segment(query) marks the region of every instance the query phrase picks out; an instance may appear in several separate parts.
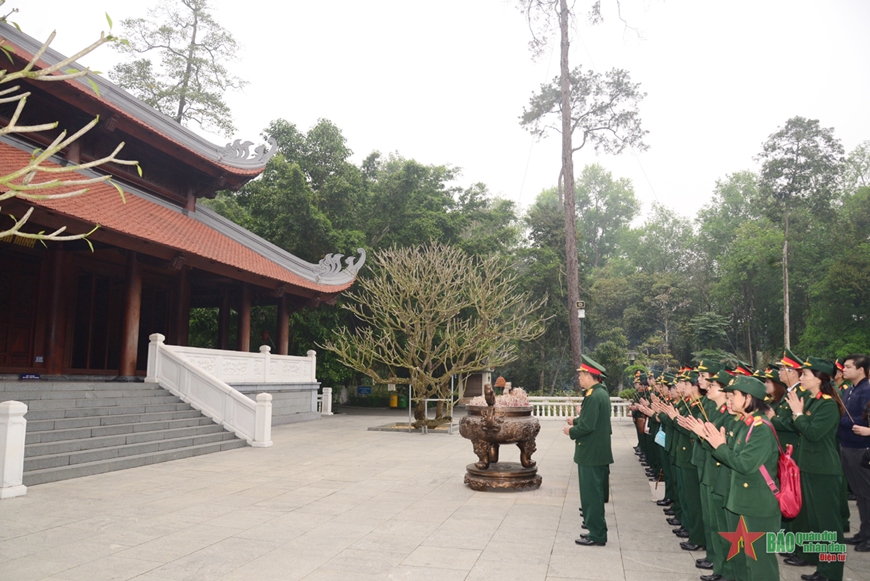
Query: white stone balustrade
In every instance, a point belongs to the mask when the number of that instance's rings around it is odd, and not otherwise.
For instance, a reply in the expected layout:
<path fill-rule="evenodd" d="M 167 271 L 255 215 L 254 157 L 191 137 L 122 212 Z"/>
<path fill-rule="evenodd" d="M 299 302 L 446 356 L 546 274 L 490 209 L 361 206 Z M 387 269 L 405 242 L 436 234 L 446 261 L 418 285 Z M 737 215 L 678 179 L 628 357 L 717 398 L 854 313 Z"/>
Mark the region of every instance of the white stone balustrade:
<path fill-rule="evenodd" d="M 323 393 L 317 396 L 317 411 L 324 415 L 333 415 L 332 408 L 332 388 L 328 387 L 324 387 L 322 390 Z"/>
<path fill-rule="evenodd" d="M 165 346 L 179 357 L 227 384 L 281 384 L 316 383 L 316 352 L 312 350 L 307 352 L 307 357 L 275 355 L 271 353 L 271 348 L 265 345 L 260 347 L 259 353 L 253 353 L 180 346 Z"/>
<path fill-rule="evenodd" d="M 205 359 L 202 353 L 199 358 L 190 357 L 191 353 L 211 350 L 164 345 L 165 336 L 157 333 L 150 335 L 146 382 L 155 382 L 247 441 L 253 447 L 272 447 L 271 435 L 272 395 L 264 393 L 258 394 L 255 402 L 226 383 L 226 378 L 234 378 L 244 373 L 240 362 L 248 364 L 253 360 L 246 355 L 258 357 L 268 369 L 268 354 L 250 354 L 221 351 L 210 360 L 215 366 L 199 366 Z M 313 377 L 314 358 L 297 358 L 311 361 L 307 377 Z M 256 366 L 249 366 L 245 371 L 257 371 Z M 211 369 L 220 373 L 223 377 L 216 376 Z M 260 369 L 260 378 L 265 373 Z"/>
<path fill-rule="evenodd" d="M 528 398 L 533 408 L 532 415 L 543 419 L 564 419 L 568 417 L 576 415 L 575 406 L 582 404 L 584 397 L 577 397 L 535 396 L 531 396 Z M 627 409 L 629 402 L 621 398 L 615 397 L 611 397 L 611 419 L 631 417 Z"/>
<path fill-rule="evenodd" d="M 5 499 L 26 495 L 26 488 L 23 484 L 23 475 L 26 425 L 27 421 L 24 417 L 28 409 L 26 404 L 16 401 L 5 401 L 0 404 L 0 499 Z"/>

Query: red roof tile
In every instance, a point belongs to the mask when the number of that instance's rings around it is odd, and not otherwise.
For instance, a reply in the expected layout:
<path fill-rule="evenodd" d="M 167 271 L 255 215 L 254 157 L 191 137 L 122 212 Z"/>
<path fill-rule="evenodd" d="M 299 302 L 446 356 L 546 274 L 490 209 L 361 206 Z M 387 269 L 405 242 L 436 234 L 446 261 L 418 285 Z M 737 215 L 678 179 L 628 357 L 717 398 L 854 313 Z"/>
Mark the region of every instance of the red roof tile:
<path fill-rule="evenodd" d="M 27 203 L 93 224 L 99 224 L 100 228 L 175 249 L 188 255 L 200 257 L 234 267 L 240 270 L 299 287 L 326 294 L 338 293 L 353 284 L 337 285 L 318 284 L 305 279 L 264 257 L 236 241 L 202 223 L 179 212 L 126 192 L 126 204 L 113 185 L 102 183 L 94 186 L 86 194 L 66 199 L 27 201 Z M 0 175 L 6 175 L 28 164 L 31 154 L 9 145 L 0 143 Z M 42 173 L 33 183 L 45 180 Z M 44 163 L 44 167 L 59 167 L 55 164 Z M 59 193 L 65 190 L 52 190 Z"/>

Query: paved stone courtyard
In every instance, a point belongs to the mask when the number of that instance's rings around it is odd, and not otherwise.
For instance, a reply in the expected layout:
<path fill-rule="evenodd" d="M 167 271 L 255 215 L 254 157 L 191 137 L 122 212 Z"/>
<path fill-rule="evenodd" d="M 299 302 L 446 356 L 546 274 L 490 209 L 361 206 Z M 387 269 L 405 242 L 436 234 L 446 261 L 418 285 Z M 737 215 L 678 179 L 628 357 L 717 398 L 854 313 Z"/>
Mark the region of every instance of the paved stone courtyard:
<path fill-rule="evenodd" d="M 693 567 L 698 553 L 682 552 L 658 508 L 651 502 L 648 485 L 631 449 L 636 437 L 630 422 L 614 420 L 611 500 L 606 509 L 610 540 L 606 547 L 577 547 L 573 541 L 582 531 L 572 444 L 561 432 L 562 421 L 543 421 L 536 455 L 543 484 L 538 491 L 478 493 L 462 485 L 465 465 L 475 460 L 469 442 L 458 435 L 377 432 L 366 428 L 402 419 L 401 413 L 354 411 L 318 421 L 274 427 L 272 449 L 245 448 L 117 472 L 30 487 L 26 497 L 0 501 L 0 580 L 5 581 L 212 581 L 329 580 L 354 581 L 398 580 L 427 581 L 537 580 L 690 581 L 707 572 Z M 846 579 L 870 581 L 870 555 L 849 550 Z M 812 569 L 781 566 L 782 580 L 794 581 Z M 516 447 L 502 447 L 502 460 L 519 461 Z M 851 503 L 854 524 L 859 522 L 855 503 Z"/>

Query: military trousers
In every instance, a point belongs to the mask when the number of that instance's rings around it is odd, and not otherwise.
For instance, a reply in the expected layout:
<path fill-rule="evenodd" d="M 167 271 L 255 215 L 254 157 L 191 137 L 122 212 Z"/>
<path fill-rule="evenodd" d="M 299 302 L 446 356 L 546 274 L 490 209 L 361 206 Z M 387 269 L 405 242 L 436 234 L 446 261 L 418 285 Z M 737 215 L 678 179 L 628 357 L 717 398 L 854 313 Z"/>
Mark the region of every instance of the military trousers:
<path fill-rule="evenodd" d="M 840 494 L 842 490 L 842 476 L 807 473 L 801 471 L 802 508 L 800 513 L 805 513 L 805 520 L 801 524 L 805 527 L 799 532 L 813 532 L 818 533 L 831 532 L 836 533 L 837 543 L 843 544 L 843 529 L 842 516 L 839 509 L 839 499 L 832 499 L 831 494 Z M 814 552 L 804 552 L 799 548 L 795 551 L 799 557 L 817 566 L 817 571 L 819 575 L 833 581 L 843 581 L 844 563 L 836 560 L 832 562 L 820 562 L 818 554 Z"/>
<path fill-rule="evenodd" d="M 605 499 L 610 495 L 606 488 L 609 484 L 609 465 L 588 466 L 584 465 L 578 465 L 578 471 L 580 498 L 583 515 L 588 532 L 588 539 L 603 543 L 607 541 L 607 526 L 604 511 Z"/>
<path fill-rule="evenodd" d="M 700 487 L 697 468 L 690 464 L 680 469 L 681 475 L 683 482 L 683 496 L 685 500 L 685 504 L 683 507 L 683 514 L 687 518 L 683 519 L 683 525 L 689 531 L 689 535 L 688 541 L 694 544 L 702 546 L 706 543 L 703 527 Z"/>
<path fill-rule="evenodd" d="M 752 542 L 755 558 L 750 555 L 745 546 L 732 558 L 735 577 L 735 581 L 768 581 L 780 579 L 778 559 L 775 552 L 767 552 L 766 534 Z M 759 533 L 778 532 L 781 519 L 780 515 L 765 517 L 742 515 L 747 531 Z M 741 515 L 735 515 L 731 520 L 735 525 L 731 532 L 735 531 Z M 726 542 L 730 551 L 731 544 Z"/>

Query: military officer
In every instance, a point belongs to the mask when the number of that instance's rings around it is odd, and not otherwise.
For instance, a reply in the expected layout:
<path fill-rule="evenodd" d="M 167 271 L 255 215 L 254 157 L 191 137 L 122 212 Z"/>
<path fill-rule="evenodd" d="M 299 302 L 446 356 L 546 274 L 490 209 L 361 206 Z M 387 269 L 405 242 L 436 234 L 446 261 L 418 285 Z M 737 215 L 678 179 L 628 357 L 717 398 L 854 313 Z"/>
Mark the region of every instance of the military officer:
<path fill-rule="evenodd" d="M 574 541 L 579 545 L 588 546 L 604 546 L 607 541 L 607 528 L 604 512 L 604 506 L 609 478 L 609 465 L 613 463 L 613 458 L 611 446 L 610 399 L 607 391 L 600 381 L 606 378 L 606 370 L 596 362 L 583 355 L 583 363 L 578 371 L 580 387 L 586 390 L 580 415 L 573 419 L 571 426 L 565 426 L 562 431 L 576 443 L 574 450 L 574 460 L 578 467 L 581 506 L 588 532 Z"/>

